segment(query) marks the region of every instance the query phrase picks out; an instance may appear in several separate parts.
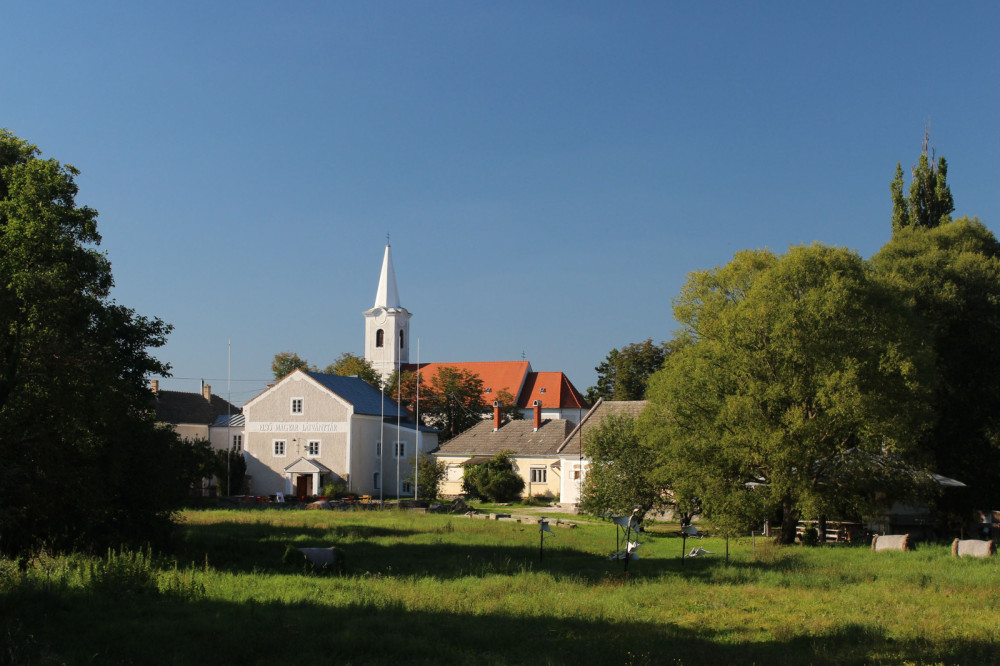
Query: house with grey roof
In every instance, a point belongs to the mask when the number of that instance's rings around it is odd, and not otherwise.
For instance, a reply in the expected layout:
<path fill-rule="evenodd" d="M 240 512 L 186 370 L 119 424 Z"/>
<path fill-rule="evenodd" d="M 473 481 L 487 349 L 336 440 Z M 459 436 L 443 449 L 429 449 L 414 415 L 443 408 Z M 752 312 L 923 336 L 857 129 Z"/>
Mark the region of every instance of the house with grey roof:
<path fill-rule="evenodd" d="M 525 482 L 524 495 L 529 496 L 540 495 L 557 500 L 562 504 L 578 504 L 589 463 L 583 455 L 583 443 L 587 433 L 609 415 L 626 413 L 637 416 L 645 406 L 646 401 L 605 401 L 601 399 L 577 423 L 562 418 L 544 418 L 541 401 L 534 401 L 532 419 L 502 421 L 499 406 L 494 406 L 494 418 L 477 424 L 443 444 L 434 453 L 435 458 L 447 466 L 442 491 L 444 495 L 461 495 L 465 467 L 486 461 L 502 451 L 510 451 L 515 470 Z"/>
<path fill-rule="evenodd" d="M 151 380 L 152 399 L 151 406 L 158 422 L 169 424 L 183 438 L 189 440 L 203 439 L 211 440 L 211 429 L 218 419 L 240 414 L 240 409 L 219 396 L 213 394 L 211 385 L 203 384 L 201 393 L 160 390 L 158 380 Z"/>
<path fill-rule="evenodd" d="M 412 477 L 416 455 L 437 448 L 437 430 L 414 424 L 407 412 L 373 386 L 358 378 L 295 370 L 246 403 L 243 408 L 244 447 L 251 493 L 261 495 L 283 494 L 303 497 L 319 495 L 327 482 L 343 482 L 349 491 L 379 499 L 414 496 Z"/>

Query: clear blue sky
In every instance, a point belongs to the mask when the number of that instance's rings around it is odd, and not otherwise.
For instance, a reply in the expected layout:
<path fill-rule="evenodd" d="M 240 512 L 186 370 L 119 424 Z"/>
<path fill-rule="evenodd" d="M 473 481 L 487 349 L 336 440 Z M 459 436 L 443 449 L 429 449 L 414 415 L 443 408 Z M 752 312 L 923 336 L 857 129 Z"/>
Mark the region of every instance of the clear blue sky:
<path fill-rule="evenodd" d="M 595 382 L 595 367 L 611 348 L 648 338 L 669 340 L 675 327 L 670 305 L 689 271 L 723 264 L 739 249 L 817 242 L 847 246 L 869 257 L 889 238 L 889 182 L 898 161 L 907 169 L 916 161 L 927 122 L 936 153 L 946 157 L 958 215 L 976 215 L 994 230 L 999 216 L 1000 7 L 996 3 L 392 2 L 10 2 L 0 18 L 0 125 L 40 146 L 45 155 L 81 168 L 79 203 L 99 209 L 103 246 L 113 262 L 118 302 L 176 326 L 160 356 L 175 368 L 163 388 L 196 391 L 202 377 L 225 396 L 228 340 L 232 340 L 232 400 L 241 404 L 264 386 L 273 354 L 289 349 L 321 367 L 342 352 L 363 352 L 363 310 L 372 306 L 386 233 L 390 233 L 400 292 L 424 361 L 530 360 L 535 370 L 563 370 L 581 390 Z"/>

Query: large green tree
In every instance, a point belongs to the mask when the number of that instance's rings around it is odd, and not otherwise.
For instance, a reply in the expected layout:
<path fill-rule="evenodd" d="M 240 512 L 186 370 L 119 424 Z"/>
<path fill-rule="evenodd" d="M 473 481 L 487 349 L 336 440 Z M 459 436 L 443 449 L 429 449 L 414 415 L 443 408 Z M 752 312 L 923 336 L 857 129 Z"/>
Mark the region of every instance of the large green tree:
<path fill-rule="evenodd" d="M 947 182 L 947 161 L 942 157 L 935 163 L 932 156 L 928 158 L 928 137 L 925 132 L 922 152 L 911 171 L 912 177 L 908 196 L 904 194 L 904 181 L 901 163 L 897 163 L 897 168 L 890 186 L 893 205 L 892 228 L 894 232 L 900 229 L 911 227 L 932 228 L 951 220 L 950 214 L 954 211 L 954 201 Z"/>
<path fill-rule="evenodd" d="M 344 376 L 357 376 L 376 388 L 381 387 L 381 378 L 379 374 L 368 360 L 361 356 L 356 355 L 349 352 L 344 352 L 322 371 L 328 374 L 332 374 Z"/>
<path fill-rule="evenodd" d="M 439 441 L 445 441 L 476 424 L 489 409 L 483 397 L 483 383 L 477 373 L 448 366 L 442 366 L 430 378 L 425 370 L 420 373 L 419 398 L 420 422 L 440 430 Z M 412 411 L 417 409 L 417 372 L 405 371 L 400 376 L 397 372 L 390 376 L 385 389 L 386 395 L 395 400 L 399 397 L 400 403 Z M 503 390 L 501 399 L 513 404 L 513 397 Z"/>
<path fill-rule="evenodd" d="M 148 350 L 163 345 L 170 327 L 158 319 L 143 317 L 109 299 L 113 281 L 109 259 L 98 248 L 97 211 L 77 204 L 76 168 L 42 157 L 36 147 L 0 129 L 0 551 L 14 554 L 39 546 L 55 548 L 98 547 L 127 540 L 142 541 L 163 537 L 171 512 L 185 496 L 198 470 L 191 448 L 181 443 L 173 432 L 156 426 L 149 412 L 148 375 L 167 375 L 168 368 L 151 356 Z"/>
<path fill-rule="evenodd" d="M 909 489 L 924 463 L 917 443 L 930 418 L 927 386 L 932 376 L 923 331 L 899 295 L 877 279 L 869 265 L 852 251 L 815 244 L 791 249 L 782 257 L 767 251 L 740 251 L 728 265 L 692 274 L 675 301 L 675 318 L 682 324 L 679 345 L 650 383 L 647 396 L 651 404 L 641 420 L 649 445 L 661 451 L 657 482 L 673 491 L 681 503 L 698 501 L 724 518 L 742 514 L 749 520 L 760 509 L 781 509 L 785 540 L 793 539 L 795 523 L 801 515 L 866 511 L 875 497 L 870 481 L 879 479 L 881 490 L 892 493 Z"/>
<path fill-rule="evenodd" d="M 1000 416 L 997 407 L 1000 402 L 1000 306 L 1000 243 L 981 222 L 964 218 L 935 227 L 912 227 L 899 230 L 872 260 L 881 275 L 894 282 L 914 306 L 930 330 L 939 380 L 934 397 L 936 420 L 933 429 L 926 433 L 926 445 L 933 451 L 935 472 L 966 482 L 968 490 L 946 492 L 942 497 L 942 506 L 965 519 L 972 509 L 992 509 L 1000 506 Z"/>
<path fill-rule="evenodd" d="M 597 427 L 588 432 L 584 440 L 583 451 L 590 464 L 584 484 L 581 508 L 591 514 L 598 515 L 610 511 L 618 515 L 631 515 L 634 509 L 639 509 L 640 518 L 660 502 L 663 495 L 660 488 L 654 482 L 651 474 L 654 457 L 636 430 L 635 418 L 628 414 L 611 414 L 604 418 Z"/>
<path fill-rule="evenodd" d="M 279 380 L 297 369 L 315 372 L 316 368 L 308 363 L 305 359 L 300 358 L 297 353 L 285 351 L 275 354 L 271 366 L 272 373 L 275 380 Z"/>
<path fill-rule="evenodd" d="M 587 397 L 589 402 L 594 403 L 600 398 L 607 400 L 640 400 L 644 398 L 649 378 L 661 368 L 670 351 L 670 344 L 665 342 L 654 344 L 651 338 L 642 342 L 626 345 L 620 349 L 612 349 L 602 363 L 595 368 L 598 374 L 597 384 L 588 388 Z"/>

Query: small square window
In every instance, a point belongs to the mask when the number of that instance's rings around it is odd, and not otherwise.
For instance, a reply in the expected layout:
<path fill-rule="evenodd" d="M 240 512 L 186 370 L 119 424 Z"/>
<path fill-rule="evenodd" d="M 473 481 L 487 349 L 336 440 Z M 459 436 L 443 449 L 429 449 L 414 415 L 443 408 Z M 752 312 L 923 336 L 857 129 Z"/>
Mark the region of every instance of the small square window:
<path fill-rule="evenodd" d="M 407 494 L 412 494 L 412 484 L 408 481 L 404 481 L 401 485 L 401 492 Z"/>
<path fill-rule="evenodd" d="M 541 387 L 539 391 L 541 393 L 546 393 L 546 389 L 545 387 Z"/>
<path fill-rule="evenodd" d="M 275 440 L 273 443 L 273 448 L 274 456 L 279 457 L 285 457 L 286 444 L 285 440 Z"/>
<path fill-rule="evenodd" d="M 398 442 L 394 442 L 394 457 L 398 458 L 405 457 L 406 442 L 400 442 L 396 441 Z"/>
<path fill-rule="evenodd" d="M 303 414 L 303 398 L 291 398 L 291 414 Z"/>
<path fill-rule="evenodd" d="M 307 444 L 307 455 L 312 457 L 319 456 L 320 452 L 320 441 L 309 441 Z"/>

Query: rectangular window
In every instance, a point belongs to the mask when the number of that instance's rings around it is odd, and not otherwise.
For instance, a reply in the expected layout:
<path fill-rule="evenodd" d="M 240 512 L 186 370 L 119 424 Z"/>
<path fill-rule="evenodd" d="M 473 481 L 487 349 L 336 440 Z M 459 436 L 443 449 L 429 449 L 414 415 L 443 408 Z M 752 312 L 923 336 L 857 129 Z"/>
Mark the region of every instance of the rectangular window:
<path fill-rule="evenodd" d="M 547 482 L 547 468 L 541 467 L 534 467 L 530 469 L 530 478 L 532 483 L 543 483 Z"/>
<path fill-rule="evenodd" d="M 382 452 L 382 448 L 381 441 L 377 440 L 375 444 L 375 457 L 377 458 L 381 457 Z"/>
<path fill-rule="evenodd" d="M 295 415 L 299 415 L 303 414 L 303 398 L 291 398 L 291 414 Z"/>
<path fill-rule="evenodd" d="M 243 450 L 242 447 L 242 434 L 237 434 L 232 436 L 232 447 L 235 451 L 239 452 Z"/>
<path fill-rule="evenodd" d="M 285 440 L 275 440 L 273 443 L 273 448 L 274 456 L 279 457 L 285 457 L 286 444 Z"/>
<path fill-rule="evenodd" d="M 307 455 L 313 457 L 320 456 L 320 441 L 314 441 L 316 440 L 307 442 Z"/>
<path fill-rule="evenodd" d="M 375 490 L 379 490 L 380 488 L 380 473 L 378 472 L 374 472 L 373 477 L 373 486 Z"/>
<path fill-rule="evenodd" d="M 412 494 L 412 484 L 408 481 L 403 481 L 401 487 L 401 492 L 407 494 Z"/>
<path fill-rule="evenodd" d="M 398 458 L 405 457 L 406 442 L 396 441 L 398 442 L 394 442 L 394 457 Z"/>

